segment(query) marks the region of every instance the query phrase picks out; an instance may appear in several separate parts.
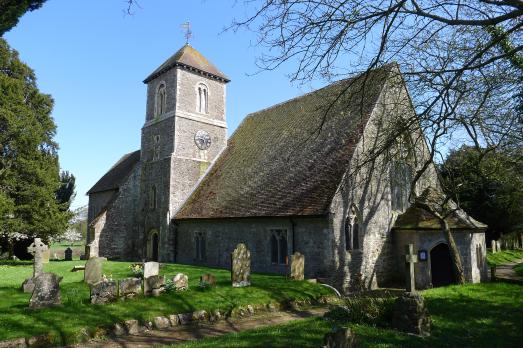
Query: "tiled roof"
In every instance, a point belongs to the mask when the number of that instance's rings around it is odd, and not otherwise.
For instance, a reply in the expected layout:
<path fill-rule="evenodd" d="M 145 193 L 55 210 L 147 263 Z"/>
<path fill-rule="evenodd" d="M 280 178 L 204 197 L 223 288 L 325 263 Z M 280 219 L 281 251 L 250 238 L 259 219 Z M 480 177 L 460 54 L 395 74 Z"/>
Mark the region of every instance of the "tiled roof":
<path fill-rule="evenodd" d="M 208 74 L 212 77 L 216 78 L 225 82 L 229 82 L 230 80 L 198 51 L 188 44 L 186 44 L 178 51 L 161 65 L 142 82 L 147 83 L 162 73 L 176 66 L 180 66 L 186 68 L 190 68 L 198 70 L 200 72 Z"/>
<path fill-rule="evenodd" d="M 457 205 L 454 201 L 448 200 L 444 194 L 439 190 L 431 187 L 429 187 L 419 196 L 412 206 L 407 209 L 403 214 L 399 216 L 395 223 L 394 228 L 401 230 L 441 230 L 440 222 L 424 207 L 430 207 L 431 210 L 435 211 L 444 216 L 451 229 L 479 230 L 482 231 L 486 229 L 486 225 L 474 219 L 461 209 Z"/>
<path fill-rule="evenodd" d="M 338 82 L 316 91 L 247 116 L 230 139 L 226 148 L 194 191 L 175 215 L 175 219 L 272 216 L 322 215 L 327 213 L 333 197 L 349 164 L 352 154 L 392 68 L 388 66 L 373 71 L 367 75 Z"/>
<path fill-rule="evenodd" d="M 87 193 L 88 195 L 93 193 L 105 191 L 118 189 L 131 172 L 134 167 L 140 160 L 140 150 L 135 151 L 125 155 L 103 176 L 99 180 Z"/>

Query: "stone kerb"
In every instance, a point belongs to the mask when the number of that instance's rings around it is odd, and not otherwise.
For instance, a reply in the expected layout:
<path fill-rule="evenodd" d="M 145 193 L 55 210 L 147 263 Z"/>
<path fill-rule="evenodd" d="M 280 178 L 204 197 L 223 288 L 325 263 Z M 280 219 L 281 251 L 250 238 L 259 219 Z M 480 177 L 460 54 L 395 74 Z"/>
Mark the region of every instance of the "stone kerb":
<path fill-rule="evenodd" d="M 245 244 L 239 243 L 236 248 L 231 255 L 231 279 L 233 287 L 243 287 L 251 285 L 250 278 L 251 254 Z"/>

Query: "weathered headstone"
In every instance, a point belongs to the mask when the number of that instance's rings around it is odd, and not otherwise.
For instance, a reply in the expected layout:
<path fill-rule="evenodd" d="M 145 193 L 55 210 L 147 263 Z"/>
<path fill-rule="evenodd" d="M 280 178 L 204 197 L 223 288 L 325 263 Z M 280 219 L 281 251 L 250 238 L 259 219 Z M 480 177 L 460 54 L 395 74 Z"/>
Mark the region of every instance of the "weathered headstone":
<path fill-rule="evenodd" d="M 61 304 L 61 301 L 59 284 L 62 279 L 63 278 L 53 273 L 42 273 L 34 278 L 34 285 L 35 285 L 33 293 L 29 303 L 29 307 L 34 309 L 55 306 Z"/>
<path fill-rule="evenodd" d="M 492 239 L 491 244 L 492 253 L 496 253 L 497 252 L 496 248 L 497 250 L 497 244 L 495 240 L 493 240 Z"/>
<path fill-rule="evenodd" d="M 71 248 L 68 247 L 64 252 L 64 257 L 65 261 L 72 261 L 73 252 Z"/>
<path fill-rule="evenodd" d="M 239 243 L 236 248 L 231 255 L 231 279 L 233 287 L 243 287 L 251 285 L 250 281 L 250 277 L 251 255 L 245 244 Z"/>
<path fill-rule="evenodd" d="M 24 293 L 32 293 L 34 290 L 35 285 L 34 283 L 34 279 L 32 276 L 31 278 L 27 278 L 23 283 L 22 285 L 22 289 Z"/>
<path fill-rule="evenodd" d="M 104 280 L 90 285 L 90 300 L 92 304 L 104 304 L 115 301 L 117 299 L 118 293 L 117 285 L 116 281 L 110 280 Z"/>
<path fill-rule="evenodd" d="M 406 269 L 405 273 L 406 283 L 406 292 L 416 292 L 415 285 L 415 273 L 414 264 L 418 261 L 417 256 L 414 252 L 413 244 L 408 244 L 405 249 L 406 251 L 405 261 Z"/>
<path fill-rule="evenodd" d="M 176 291 L 184 291 L 188 290 L 189 286 L 188 280 L 188 276 L 182 273 L 178 273 L 172 280 L 174 287 Z"/>
<path fill-rule="evenodd" d="M 103 270 L 103 262 L 107 259 L 100 257 L 92 257 L 87 261 L 85 265 L 84 276 L 84 282 L 90 285 L 100 282 L 102 280 Z"/>
<path fill-rule="evenodd" d="M 143 266 L 143 275 L 144 279 L 145 279 L 151 276 L 155 276 L 159 274 L 159 263 L 157 262 L 145 262 Z"/>
<path fill-rule="evenodd" d="M 354 334 L 350 328 L 337 328 L 332 331 L 328 333 L 324 336 L 322 348 L 353 348 L 357 347 L 356 338 Z"/>
<path fill-rule="evenodd" d="M 294 280 L 304 280 L 304 255 L 298 252 L 295 252 L 291 257 L 290 278 Z"/>
<path fill-rule="evenodd" d="M 501 242 L 500 241 L 496 241 L 496 250 L 499 252 L 503 251 L 502 250 L 501 246 Z"/>
<path fill-rule="evenodd" d="M 26 250 L 34 256 L 33 273 L 33 277 L 37 277 L 39 275 L 43 273 L 43 265 L 44 251 L 48 251 L 48 247 L 42 242 L 40 238 L 35 238 L 33 243 Z"/>
<path fill-rule="evenodd" d="M 407 292 L 398 298 L 394 304 L 393 309 L 392 325 L 397 330 L 422 336 L 429 336 L 431 328 L 431 319 L 426 307 L 423 297 L 420 294 Z"/>
<path fill-rule="evenodd" d="M 204 275 L 200 276 L 200 282 L 202 283 L 206 283 L 210 285 L 211 286 L 215 286 L 217 281 L 216 282 L 216 277 L 212 274 L 206 273 L 208 274 L 202 274 Z"/>
<path fill-rule="evenodd" d="M 157 296 L 162 292 L 165 290 L 165 277 L 163 276 L 155 275 L 144 279 L 144 294 L 146 295 L 150 295 Z"/>
<path fill-rule="evenodd" d="M 119 281 L 119 294 L 121 298 L 132 298 L 140 294 L 142 289 L 142 282 L 140 278 L 126 278 Z"/>

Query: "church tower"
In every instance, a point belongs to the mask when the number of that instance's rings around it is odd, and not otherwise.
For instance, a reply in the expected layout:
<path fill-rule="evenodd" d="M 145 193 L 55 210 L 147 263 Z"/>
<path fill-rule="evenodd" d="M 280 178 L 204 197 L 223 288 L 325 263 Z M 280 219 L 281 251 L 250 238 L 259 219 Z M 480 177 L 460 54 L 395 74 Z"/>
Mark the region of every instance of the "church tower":
<path fill-rule="evenodd" d="M 150 260 L 173 261 L 174 240 L 170 224 L 171 218 L 211 163 L 227 144 L 227 128 L 225 112 L 226 85 L 230 80 L 192 46 L 186 44 L 144 80 L 147 85 L 147 95 L 146 118 L 141 137 L 141 154 L 142 170 L 140 187 L 141 205 L 140 223 L 144 238 L 144 257 Z"/>

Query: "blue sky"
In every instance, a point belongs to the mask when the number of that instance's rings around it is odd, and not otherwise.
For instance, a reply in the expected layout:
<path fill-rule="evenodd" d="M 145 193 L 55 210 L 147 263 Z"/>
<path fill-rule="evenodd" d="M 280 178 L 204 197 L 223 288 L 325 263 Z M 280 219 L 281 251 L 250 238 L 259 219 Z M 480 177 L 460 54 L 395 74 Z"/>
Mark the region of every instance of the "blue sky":
<path fill-rule="evenodd" d="M 62 169 L 71 171 L 77 177 L 77 195 L 72 207 L 77 207 L 87 204 L 86 191 L 124 154 L 138 149 L 140 145 L 140 131 L 145 118 L 145 86 L 141 81 L 185 43 L 180 24 L 191 21 L 193 33 L 190 43 L 227 75 L 231 80 L 227 92 L 227 118 L 230 135 L 247 114 L 299 95 L 321 86 L 321 82 L 305 86 L 291 85 L 287 76 L 294 66 L 288 65 L 274 71 L 258 72 L 255 61 L 264 49 L 256 46 L 256 34 L 248 31 L 222 33 L 234 18 L 243 18 L 246 10 L 241 1 L 227 0 L 141 0 L 132 17 L 124 14 L 125 0 L 95 0 L 86 2 L 77 0 L 48 0 L 41 9 L 27 14 L 21 19 L 18 25 L 4 36 L 12 47 L 19 51 L 21 59 L 35 70 L 41 91 L 51 94 L 55 101 L 53 116 L 58 127 L 56 139 L 60 146 L 59 154 Z"/>

